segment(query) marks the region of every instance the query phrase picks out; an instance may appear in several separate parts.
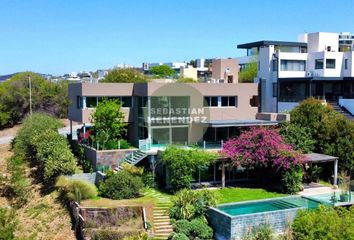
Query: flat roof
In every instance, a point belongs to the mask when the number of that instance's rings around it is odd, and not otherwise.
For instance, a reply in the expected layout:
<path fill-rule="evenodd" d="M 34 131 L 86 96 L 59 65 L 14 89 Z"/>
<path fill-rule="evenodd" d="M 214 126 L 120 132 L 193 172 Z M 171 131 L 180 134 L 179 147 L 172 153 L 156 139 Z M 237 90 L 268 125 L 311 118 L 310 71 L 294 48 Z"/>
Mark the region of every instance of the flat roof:
<path fill-rule="evenodd" d="M 331 162 L 336 160 L 339 158 L 337 157 L 336 157 L 328 155 L 316 153 L 308 153 L 310 154 L 305 154 L 305 156 L 308 162 L 313 163 L 327 162 Z"/>
<path fill-rule="evenodd" d="M 297 42 L 279 41 L 263 40 L 261 41 L 260 41 L 248 43 L 237 45 L 237 48 L 243 49 L 247 49 L 255 47 L 266 46 L 272 45 L 283 46 L 292 46 L 307 47 L 307 43 L 303 42 Z"/>
<path fill-rule="evenodd" d="M 256 119 L 244 120 L 234 119 L 236 120 L 213 120 L 209 121 L 210 126 L 215 128 L 220 127 L 224 127 L 243 126 L 259 126 L 264 125 L 262 126 L 269 125 L 276 125 L 280 123 L 277 121 L 269 121 Z"/>

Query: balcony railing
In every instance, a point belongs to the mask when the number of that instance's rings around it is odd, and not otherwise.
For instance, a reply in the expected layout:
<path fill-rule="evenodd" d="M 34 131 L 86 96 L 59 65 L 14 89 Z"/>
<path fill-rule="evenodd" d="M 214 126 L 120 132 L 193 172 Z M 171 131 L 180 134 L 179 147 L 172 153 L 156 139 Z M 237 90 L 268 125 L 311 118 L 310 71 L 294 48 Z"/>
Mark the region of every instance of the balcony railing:
<path fill-rule="evenodd" d="M 167 147 L 171 145 L 172 145 L 183 148 L 195 148 L 209 150 L 219 150 L 223 148 L 224 141 L 223 140 L 215 141 L 201 141 L 193 143 L 187 144 L 188 143 L 182 144 L 177 144 L 157 143 L 152 143 L 152 139 L 142 139 L 144 140 L 139 140 L 139 150 L 146 152 L 146 151 L 155 150 L 163 150 Z"/>

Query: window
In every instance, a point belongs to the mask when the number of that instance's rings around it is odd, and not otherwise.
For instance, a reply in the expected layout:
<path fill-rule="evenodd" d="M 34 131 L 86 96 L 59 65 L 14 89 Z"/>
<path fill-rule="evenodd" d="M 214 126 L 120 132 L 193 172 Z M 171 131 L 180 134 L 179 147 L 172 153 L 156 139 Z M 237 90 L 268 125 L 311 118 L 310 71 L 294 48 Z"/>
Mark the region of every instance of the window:
<path fill-rule="evenodd" d="M 218 97 L 213 97 L 215 96 L 211 97 L 209 98 L 211 98 L 210 103 L 211 101 L 211 105 L 209 106 L 216 107 L 218 106 Z"/>
<path fill-rule="evenodd" d="M 86 107 L 89 108 L 93 108 L 97 106 L 97 97 L 86 97 Z"/>
<path fill-rule="evenodd" d="M 77 107 L 78 109 L 82 109 L 83 107 L 83 98 L 81 96 L 77 96 Z"/>
<path fill-rule="evenodd" d="M 211 107 L 237 107 L 237 96 L 219 96 L 221 97 L 215 96 L 206 96 L 208 97 L 204 97 L 204 106 L 206 107 L 210 106 Z"/>
<path fill-rule="evenodd" d="M 204 107 L 209 107 L 210 105 L 210 97 L 204 97 Z"/>
<path fill-rule="evenodd" d="M 250 103 L 251 107 L 258 107 L 259 105 L 259 97 L 255 95 L 251 97 L 253 98 L 250 99 Z"/>
<path fill-rule="evenodd" d="M 346 69 L 347 71 L 348 67 L 348 59 L 345 59 L 344 64 L 344 69 Z"/>
<path fill-rule="evenodd" d="M 306 84 L 307 83 L 299 82 L 280 82 L 279 85 L 279 102 L 298 102 L 303 100 L 307 98 L 308 96 L 308 88 Z"/>
<path fill-rule="evenodd" d="M 278 84 L 277 83 L 273 83 L 273 97 L 277 97 L 278 95 Z"/>
<path fill-rule="evenodd" d="M 323 59 L 316 59 L 315 62 L 315 69 L 323 69 Z"/>
<path fill-rule="evenodd" d="M 272 60 L 272 67 L 273 71 L 278 71 L 278 60 Z"/>
<path fill-rule="evenodd" d="M 132 107 L 132 97 L 121 97 L 122 106 L 125 107 Z"/>
<path fill-rule="evenodd" d="M 281 71 L 305 71 L 306 69 L 306 61 L 304 60 L 281 60 Z"/>
<path fill-rule="evenodd" d="M 224 106 L 222 107 L 227 106 L 228 106 L 229 102 L 229 97 L 227 97 L 223 96 L 222 98 L 221 96 L 221 106 Z"/>
<path fill-rule="evenodd" d="M 238 105 L 238 97 L 236 96 L 229 96 L 229 106 L 237 107 Z"/>
<path fill-rule="evenodd" d="M 329 69 L 335 69 L 335 59 L 326 59 L 326 68 Z"/>

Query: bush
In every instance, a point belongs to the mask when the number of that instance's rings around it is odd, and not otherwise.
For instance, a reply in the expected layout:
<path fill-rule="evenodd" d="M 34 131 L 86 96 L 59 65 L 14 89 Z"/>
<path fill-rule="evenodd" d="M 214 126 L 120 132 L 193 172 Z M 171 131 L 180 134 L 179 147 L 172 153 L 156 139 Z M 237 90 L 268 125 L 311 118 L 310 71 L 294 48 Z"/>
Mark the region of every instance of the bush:
<path fill-rule="evenodd" d="M 88 199 L 96 197 L 98 195 L 98 191 L 95 185 L 81 180 L 72 180 L 65 177 L 61 176 L 57 179 L 56 186 L 58 188 L 62 195 L 63 195 L 68 199 L 74 201 L 74 200 L 80 202 L 80 200 Z"/>
<path fill-rule="evenodd" d="M 300 191 L 302 190 L 302 183 L 303 175 L 303 171 L 301 167 L 296 167 L 283 172 L 282 175 L 281 183 L 282 183 L 283 192 L 289 194 L 295 194 Z"/>
<path fill-rule="evenodd" d="M 152 172 L 144 172 L 142 176 L 142 180 L 144 184 L 147 187 L 154 188 L 158 185 L 156 183 Z"/>
<path fill-rule="evenodd" d="M 266 224 L 261 224 L 255 228 L 250 230 L 246 235 L 242 237 L 242 240 L 272 240 L 281 239 L 281 236 L 280 238 L 276 238 L 273 230 L 270 225 Z"/>
<path fill-rule="evenodd" d="M 353 239 L 354 233 L 354 207 L 349 208 L 351 209 L 339 208 L 336 209 L 329 207 L 320 206 L 318 209 L 312 210 L 305 210 L 299 211 L 296 217 L 292 226 L 295 239 L 300 240 L 315 240 L 319 239 L 323 240 L 342 239 Z"/>
<path fill-rule="evenodd" d="M 169 239 L 174 240 L 189 240 L 189 239 L 185 234 L 181 233 L 175 233 L 170 236 L 172 237 L 169 237 Z"/>
<path fill-rule="evenodd" d="M 216 155 L 212 153 L 206 151 L 194 149 L 189 150 L 176 147 L 172 146 L 167 148 L 162 154 L 162 162 L 168 167 L 171 186 L 173 191 L 176 192 L 182 189 L 186 188 L 190 188 L 193 174 L 196 170 L 197 167 L 208 166 L 212 161 L 216 159 Z"/>
<path fill-rule="evenodd" d="M 67 140 L 57 132 L 50 129 L 46 130 L 34 137 L 33 142 L 33 148 L 36 153 L 36 158 L 39 165 L 43 171 L 44 180 L 48 182 L 52 182 L 54 180 L 60 175 L 65 175 L 74 174 L 76 167 L 76 160 L 73 155 L 69 147 Z"/>
<path fill-rule="evenodd" d="M 174 231 L 178 234 L 182 234 L 181 239 L 183 239 L 183 235 L 188 237 L 190 239 L 212 239 L 213 233 L 213 232 L 212 228 L 208 226 L 207 222 L 202 219 L 194 219 L 191 221 L 183 220 L 179 220 L 173 225 Z M 176 235 L 173 235 L 171 239 L 175 239 L 173 237 Z"/>
<path fill-rule="evenodd" d="M 138 197 L 140 194 L 140 192 L 144 185 L 141 179 L 141 177 L 135 176 L 126 171 L 122 170 L 117 173 L 113 174 L 106 179 L 100 184 L 99 188 L 99 192 L 101 196 L 113 199 L 126 199 Z"/>
<path fill-rule="evenodd" d="M 14 233 L 17 223 L 15 219 L 15 213 L 13 210 L 6 208 L 0 208 L 0 240 L 9 240 L 14 239 Z"/>
<path fill-rule="evenodd" d="M 40 113 L 34 113 L 33 115 L 28 117 L 24 120 L 21 128 L 17 134 L 14 143 L 14 149 L 16 154 L 20 154 L 24 157 L 29 159 L 33 159 L 33 155 L 35 154 L 32 143 L 35 137 L 45 131 L 50 129 L 55 131 L 64 125 L 58 120 L 48 115 Z"/>
<path fill-rule="evenodd" d="M 216 206 L 216 197 L 214 192 L 209 190 L 189 190 L 185 189 L 180 191 L 173 197 L 172 202 L 173 206 L 170 210 L 170 217 L 174 219 L 180 220 L 184 219 L 185 220 L 191 220 L 197 218 L 203 218 L 209 206 Z"/>

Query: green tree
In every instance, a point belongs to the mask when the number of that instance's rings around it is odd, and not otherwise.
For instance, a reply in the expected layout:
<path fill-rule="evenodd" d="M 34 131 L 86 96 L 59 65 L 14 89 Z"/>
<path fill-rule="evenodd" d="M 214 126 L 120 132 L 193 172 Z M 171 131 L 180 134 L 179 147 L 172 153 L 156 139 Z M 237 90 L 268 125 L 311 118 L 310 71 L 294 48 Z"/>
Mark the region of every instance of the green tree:
<path fill-rule="evenodd" d="M 251 61 L 251 62 L 246 65 L 246 68 L 239 72 L 239 82 L 244 83 L 252 83 L 254 79 L 257 75 L 258 71 L 258 62 L 257 57 L 254 57 Z"/>
<path fill-rule="evenodd" d="M 123 137 L 126 132 L 126 128 L 127 124 L 124 121 L 124 114 L 121 110 L 121 103 L 117 100 L 103 99 L 98 105 L 92 115 L 93 124 L 93 128 L 95 141 L 97 141 L 103 149 L 111 142 L 117 142 Z"/>
<path fill-rule="evenodd" d="M 218 157 L 214 154 L 206 151 L 194 149 L 184 149 L 172 146 L 166 149 L 162 154 L 162 162 L 168 166 L 169 172 L 170 181 L 173 191 L 177 191 L 186 188 L 190 188 L 191 181 L 193 180 L 193 174 L 197 169 L 198 167 L 207 166 Z"/>
<path fill-rule="evenodd" d="M 19 122 L 28 114 L 30 106 L 29 101 L 29 77 L 31 78 L 32 98 L 32 108 L 33 112 L 39 111 L 41 112 L 45 112 L 58 117 L 65 117 L 67 114 L 67 109 L 69 101 L 67 96 L 68 92 L 66 82 L 56 83 L 49 82 L 39 75 L 32 72 L 23 72 L 17 74 L 8 80 L 0 84 L 0 128 L 13 125 Z"/>
<path fill-rule="evenodd" d="M 340 169 L 351 172 L 354 165 L 354 146 L 354 122 L 348 120 L 342 115 L 334 110 L 331 106 L 323 104 L 322 102 L 313 98 L 309 98 L 300 103 L 300 105 L 295 108 L 290 112 L 291 116 L 291 123 L 308 129 L 312 139 L 316 140 L 314 151 L 338 157 L 340 159 L 339 163 Z"/>
<path fill-rule="evenodd" d="M 136 70 L 130 68 L 127 68 L 123 69 L 114 69 L 107 74 L 107 76 L 100 82 L 109 83 L 143 83 L 147 82 L 147 78 L 141 73 Z"/>
<path fill-rule="evenodd" d="M 175 70 L 174 70 L 170 67 L 166 65 L 158 65 L 150 68 L 150 73 L 158 77 L 162 77 L 163 78 L 167 77 L 172 76 L 175 74 Z"/>
<path fill-rule="evenodd" d="M 302 127 L 296 124 L 294 124 L 287 122 L 285 122 L 281 124 L 280 133 L 284 139 L 286 143 L 291 144 L 294 148 L 295 150 L 299 150 L 303 152 L 304 153 L 308 153 L 313 151 L 315 146 L 315 140 L 313 140 L 310 131 L 307 127 Z"/>

